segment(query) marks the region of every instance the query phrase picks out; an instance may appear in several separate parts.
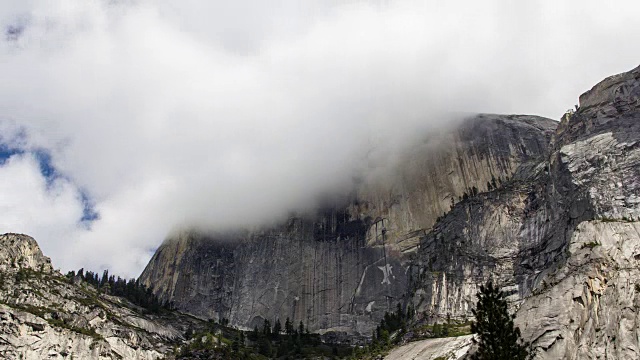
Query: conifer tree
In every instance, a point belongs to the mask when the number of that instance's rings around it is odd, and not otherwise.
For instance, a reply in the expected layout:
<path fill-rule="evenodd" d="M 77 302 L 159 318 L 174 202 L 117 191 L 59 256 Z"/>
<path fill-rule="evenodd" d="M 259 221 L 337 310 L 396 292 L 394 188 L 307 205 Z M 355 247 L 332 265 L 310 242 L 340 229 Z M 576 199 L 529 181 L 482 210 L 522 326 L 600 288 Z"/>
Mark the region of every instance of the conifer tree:
<path fill-rule="evenodd" d="M 100 284 L 101 287 L 108 283 L 109 277 L 108 270 L 104 270 L 103 275 L 101 279 Z"/>
<path fill-rule="evenodd" d="M 282 330 L 281 324 L 279 319 L 276 319 L 276 322 L 274 323 L 273 330 L 272 332 L 275 337 L 278 337 L 280 334 Z"/>
<path fill-rule="evenodd" d="M 285 332 L 287 335 L 291 335 L 294 333 L 294 329 L 293 324 L 290 319 L 291 318 L 287 317 L 285 323 Z"/>
<path fill-rule="evenodd" d="M 486 285 L 480 287 L 480 291 L 476 295 L 478 299 L 476 309 L 472 310 L 476 318 L 471 327 L 472 332 L 479 335 L 478 346 L 478 350 L 471 358 L 475 360 L 499 360 L 503 359 L 524 360 L 528 358 L 529 354 L 528 347 L 530 345 L 522 340 L 519 328 L 514 326 L 513 320 L 515 316 L 509 314 L 505 294 L 496 287 L 495 288 L 490 280 Z"/>
<path fill-rule="evenodd" d="M 267 336 L 271 336 L 271 324 L 269 320 L 265 319 L 264 321 L 263 328 L 263 335 Z"/>
<path fill-rule="evenodd" d="M 249 335 L 249 339 L 253 341 L 255 341 L 259 338 L 260 332 L 259 334 L 258 326 L 256 325 L 253 330 Z"/>

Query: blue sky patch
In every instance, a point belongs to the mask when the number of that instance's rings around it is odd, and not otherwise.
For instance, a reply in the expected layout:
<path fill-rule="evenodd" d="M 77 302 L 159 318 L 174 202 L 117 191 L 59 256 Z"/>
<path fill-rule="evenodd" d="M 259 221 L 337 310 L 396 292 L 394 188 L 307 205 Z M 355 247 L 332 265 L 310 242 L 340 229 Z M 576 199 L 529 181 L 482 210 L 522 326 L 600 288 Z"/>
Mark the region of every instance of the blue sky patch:
<path fill-rule="evenodd" d="M 0 144 L 0 165 L 4 165 L 5 162 L 12 156 L 18 154 L 22 154 L 25 152 L 24 151 L 17 149 L 10 148 L 3 144 Z"/>
<path fill-rule="evenodd" d="M 83 215 L 80 221 L 85 227 L 90 228 L 92 222 L 99 219 L 99 213 L 95 209 L 95 204 L 94 202 L 85 191 L 80 190 L 81 199 L 83 206 Z"/>
<path fill-rule="evenodd" d="M 47 181 L 48 186 L 49 185 L 58 178 L 61 177 L 53 166 L 52 161 L 51 154 L 47 151 L 43 149 L 37 149 L 32 152 L 34 156 L 37 160 L 39 164 L 41 174 L 44 176 Z"/>
<path fill-rule="evenodd" d="M 30 151 L 10 147 L 5 144 L 0 144 L 0 166 L 4 165 L 8 159 L 15 155 L 22 155 L 26 153 L 31 153 L 38 162 L 41 175 L 45 178 L 47 187 L 51 186 L 57 179 L 63 179 L 73 183 L 70 179 L 59 172 L 53 164 L 50 152 L 45 149 L 38 149 Z M 95 203 L 90 196 L 87 190 L 77 189 L 80 195 L 80 200 L 83 207 L 83 214 L 79 222 L 83 227 L 90 228 L 92 222 L 99 219 L 99 214 L 95 209 Z"/>

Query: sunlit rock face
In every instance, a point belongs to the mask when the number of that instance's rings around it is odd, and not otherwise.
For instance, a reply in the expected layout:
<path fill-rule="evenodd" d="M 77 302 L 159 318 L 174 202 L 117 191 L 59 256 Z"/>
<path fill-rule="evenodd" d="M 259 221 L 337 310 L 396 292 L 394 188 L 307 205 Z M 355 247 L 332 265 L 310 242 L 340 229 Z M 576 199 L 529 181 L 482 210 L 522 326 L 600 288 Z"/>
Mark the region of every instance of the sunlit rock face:
<path fill-rule="evenodd" d="M 580 107 L 576 113 L 564 117 L 554 140 L 554 149 L 551 166 L 554 176 L 549 187 L 556 189 L 568 226 L 554 228 L 551 232 L 564 233 L 563 259 L 549 264 L 536 278 L 533 294 L 526 299 L 518 311 L 518 321 L 525 335 L 537 345 L 539 358 L 552 359 L 604 358 L 627 359 L 640 358 L 639 316 L 640 312 L 640 153 L 640 67 L 629 72 L 607 78 L 580 97 Z M 567 184 L 560 188 L 556 184 Z"/>
<path fill-rule="evenodd" d="M 551 142 L 549 155 L 539 162 L 523 163 L 510 181 L 495 190 L 477 195 L 459 203 L 424 236 L 413 266 L 409 295 L 423 317 L 441 319 L 448 314 L 460 318 L 471 318 L 478 285 L 489 279 L 497 281 L 509 295 L 524 337 L 533 343 L 538 359 L 573 359 L 596 358 L 634 359 L 640 357 L 638 330 L 640 295 L 640 200 L 640 68 L 629 72 L 608 78 L 580 97 L 580 107 L 563 118 Z"/>
<path fill-rule="evenodd" d="M 181 340 L 185 329 L 200 323 L 195 319 L 173 313 L 160 316 L 147 315 L 140 308 L 120 298 L 98 293 L 96 289 L 81 281 L 73 282 L 54 270 L 48 257 L 44 256 L 35 240 L 29 236 L 18 234 L 2 234 L 0 241 L 0 358 L 7 359 L 99 359 L 161 359 L 173 351 L 172 346 Z"/>
<path fill-rule="evenodd" d="M 53 270 L 50 259 L 43 254 L 36 241 L 31 237 L 19 234 L 9 234 L 0 235 L 0 271 L 6 271 L 15 270 L 21 268 L 36 270 L 49 273 Z"/>
<path fill-rule="evenodd" d="M 409 146 L 395 166 L 357 179 L 350 194 L 328 198 L 325 205 L 314 213 L 292 217 L 285 223 L 273 227 L 237 232 L 231 235 L 206 235 L 192 231 L 184 231 L 169 237 L 158 250 L 140 278 L 163 298 L 173 301 L 179 309 L 208 318 L 228 318 L 233 325 L 250 328 L 262 324 L 264 319 L 292 319 L 296 322 L 303 321 L 313 332 L 339 331 L 369 335 L 386 311 L 395 309 L 397 303 L 405 303 L 417 268 L 416 258 L 424 251 L 419 248 L 437 220 L 461 201 L 509 183 L 524 164 L 538 163 L 548 156 L 547 149 L 557 123 L 551 120 L 533 116 L 480 115 L 463 121 L 453 129 L 430 134 Z M 376 159 L 370 159 L 372 170 L 377 166 Z"/>
<path fill-rule="evenodd" d="M 439 359 L 456 360 L 460 360 L 465 359 L 469 351 L 473 344 L 473 335 L 466 335 L 453 338 L 437 338 L 411 342 L 394 349 L 385 356 L 383 360 L 397 360 L 416 359 L 435 360 Z"/>

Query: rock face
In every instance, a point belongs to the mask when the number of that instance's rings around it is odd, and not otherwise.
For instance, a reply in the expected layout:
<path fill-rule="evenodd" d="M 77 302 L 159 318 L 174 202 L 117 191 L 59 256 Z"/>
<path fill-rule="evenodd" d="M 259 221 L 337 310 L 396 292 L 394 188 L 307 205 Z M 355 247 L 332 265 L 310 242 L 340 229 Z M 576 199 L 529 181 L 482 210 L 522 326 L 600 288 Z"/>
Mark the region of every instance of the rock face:
<path fill-rule="evenodd" d="M 398 162 L 398 166 L 378 177 L 364 177 L 355 183 L 352 193 L 327 200 L 327 205 L 315 213 L 291 217 L 286 224 L 228 235 L 208 235 L 185 231 L 168 238 L 158 250 L 141 276 L 142 282 L 153 287 L 162 300 L 171 300 L 183 311 L 209 318 L 228 318 L 232 325 L 251 328 L 268 320 L 291 318 L 296 322 L 303 321 L 310 330 L 319 332 L 336 331 L 369 335 L 386 311 L 395 309 L 396 304 L 405 301 L 418 246 L 435 222 L 457 203 L 469 197 L 506 184 L 524 164 L 541 161 L 547 156 L 548 146 L 557 123 L 547 119 L 531 116 L 480 115 L 465 121 L 454 129 L 422 139 L 411 146 Z"/>
<path fill-rule="evenodd" d="M 548 185 L 557 189 L 564 214 L 572 226 L 565 227 L 565 238 L 562 244 L 563 258 L 546 266 L 546 270 L 537 275 L 534 293 L 525 300 L 518 312 L 518 319 L 524 334 L 537 345 L 539 358 L 552 359 L 604 358 L 631 359 L 640 358 L 639 316 L 640 312 L 640 149 L 640 67 L 631 71 L 608 78 L 580 97 L 580 108 L 574 113 L 564 117 L 553 143 L 554 152 L 550 162 L 558 183 Z M 556 187 L 560 183 L 569 184 L 571 191 Z"/>
<path fill-rule="evenodd" d="M 478 284 L 490 279 L 497 281 L 510 296 L 525 340 L 532 341 L 538 359 L 572 359 L 597 358 L 635 359 L 640 357 L 638 330 L 640 295 L 640 200 L 640 67 L 630 72 L 608 78 L 580 97 L 580 107 L 563 118 L 552 140 L 548 157 L 537 163 L 523 163 L 510 181 L 497 189 L 468 199 L 456 205 L 423 239 L 413 266 L 411 296 L 421 314 L 430 319 L 437 319 L 449 314 L 459 318 L 469 318 Z"/>
<path fill-rule="evenodd" d="M 533 295 L 525 300 L 518 312 L 517 322 L 523 330 L 523 335 L 534 342 L 540 359 L 575 359 L 592 358 L 635 359 L 640 357 L 640 345 L 638 334 L 640 318 L 640 268 L 638 264 L 640 257 L 640 223 L 611 222 L 597 220 L 582 222 L 575 230 L 567 248 L 569 256 L 564 264 L 545 276 Z"/>
<path fill-rule="evenodd" d="M 73 283 L 52 268 L 50 260 L 43 255 L 35 240 L 29 236 L 16 234 L 5 234 L 0 236 L 0 356 L 4 359 L 59 359 L 72 357 L 76 359 L 155 359 L 164 358 L 174 342 L 182 339 L 183 330 L 199 320 L 176 314 L 169 314 L 162 317 L 143 314 L 139 308 L 120 298 L 97 293 L 94 288 L 82 282 Z"/>

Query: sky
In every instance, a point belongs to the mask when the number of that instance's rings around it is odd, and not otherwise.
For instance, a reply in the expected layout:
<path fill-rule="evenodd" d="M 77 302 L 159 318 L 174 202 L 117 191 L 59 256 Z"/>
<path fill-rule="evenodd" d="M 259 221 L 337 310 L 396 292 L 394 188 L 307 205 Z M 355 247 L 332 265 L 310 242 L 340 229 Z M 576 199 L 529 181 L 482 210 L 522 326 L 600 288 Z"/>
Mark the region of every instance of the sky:
<path fill-rule="evenodd" d="M 26 0 L 0 1 L 0 231 L 31 234 L 58 269 L 106 269 L 126 277 L 139 275 L 157 246 L 175 229 L 197 226 L 212 230 L 233 228 L 275 221 L 292 210 L 311 206 L 319 194 L 347 187 L 371 147 L 389 153 L 409 142 L 411 135 L 450 125 L 453 113 L 503 113 L 534 114 L 558 119 L 578 102 L 578 96 L 604 78 L 640 65 L 640 3 L 636 1 L 389 1 L 310 1 Z"/>

